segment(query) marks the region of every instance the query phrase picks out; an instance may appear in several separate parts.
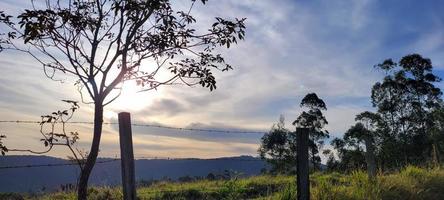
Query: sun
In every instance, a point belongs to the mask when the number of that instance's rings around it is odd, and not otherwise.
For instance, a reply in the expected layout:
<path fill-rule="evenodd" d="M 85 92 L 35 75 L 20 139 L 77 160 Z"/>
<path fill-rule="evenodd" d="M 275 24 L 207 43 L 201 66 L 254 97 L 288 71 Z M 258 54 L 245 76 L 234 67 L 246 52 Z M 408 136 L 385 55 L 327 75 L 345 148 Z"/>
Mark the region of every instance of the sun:
<path fill-rule="evenodd" d="M 115 101 L 110 104 L 111 110 L 115 110 L 120 112 L 125 111 L 129 112 L 132 111 L 140 110 L 148 106 L 152 103 L 152 95 L 154 95 L 152 91 L 142 92 L 140 91 L 141 87 L 137 85 L 135 81 L 126 81 L 122 86 L 122 90 L 120 95 Z M 155 94 L 158 95 L 160 94 Z"/>
<path fill-rule="evenodd" d="M 153 101 L 157 98 L 161 98 L 167 94 L 164 90 L 159 90 L 140 91 L 143 89 L 141 85 L 137 85 L 136 80 L 128 80 L 123 82 L 121 86 L 122 89 L 119 97 L 110 104 L 109 105 L 108 113 L 104 113 L 105 117 L 110 118 L 114 118 L 118 112 L 133 112 L 142 110 L 147 107 L 153 104 Z M 169 77 L 169 70 L 161 69 L 156 73 L 156 80 L 167 80 Z M 150 69 L 155 69 L 152 67 L 158 65 L 152 61 L 144 61 L 141 65 L 141 71 L 150 71 Z M 115 94 L 110 94 L 109 97 L 110 99 L 116 96 L 117 92 L 113 93 Z"/>

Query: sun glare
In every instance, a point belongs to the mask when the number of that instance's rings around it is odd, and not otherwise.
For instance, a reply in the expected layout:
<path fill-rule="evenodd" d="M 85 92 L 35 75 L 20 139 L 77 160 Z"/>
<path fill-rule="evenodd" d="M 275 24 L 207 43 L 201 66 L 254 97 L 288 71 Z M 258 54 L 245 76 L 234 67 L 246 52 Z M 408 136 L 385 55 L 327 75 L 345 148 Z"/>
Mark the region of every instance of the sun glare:
<path fill-rule="evenodd" d="M 153 97 L 152 99 L 153 92 L 150 91 L 146 92 L 140 92 L 141 88 L 141 87 L 136 84 L 135 81 L 128 81 L 123 84 L 121 93 L 119 97 L 113 102 L 109 105 L 113 110 L 124 111 L 130 111 L 139 110 L 144 108 L 151 104 Z"/>

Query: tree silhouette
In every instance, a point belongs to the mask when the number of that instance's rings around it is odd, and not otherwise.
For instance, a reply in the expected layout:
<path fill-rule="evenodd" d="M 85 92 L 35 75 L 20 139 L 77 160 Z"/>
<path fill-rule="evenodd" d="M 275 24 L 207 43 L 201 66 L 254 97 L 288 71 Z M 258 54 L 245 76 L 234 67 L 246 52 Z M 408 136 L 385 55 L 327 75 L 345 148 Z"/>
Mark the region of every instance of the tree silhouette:
<path fill-rule="evenodd" d="M 440 166 L 441 154 L 441 153 L 444 149 L 444 108 L 442 104 L 440 107 L 436 109 L 431 113 L 430 117 L 433 119 L 428 121 L 432 123 L 430 125 L 429 123 L 430 131 L 430 138 L 432 145 L 431 154 L 433 162 L 435 166 Z"/>
<path fill-rule="evenodd" d="M 368 175 L 370 179 L 374 179 L 376 176 L 376 172 L 377 168 L 376 166 L 375 147 L 375 143 L 378 139 L 378 131 L 377 133 L 378 126 L 381 121 L 380 115 L 367 111 L 361 113 L 356 116 L 355 121 L 358 121 L 358 124 L 362 124 L 362 127 L 360 131 L 355 131 L 349 134 L 354 137 L 361 142 L 363 141 L 366 148 L 365 157 L 366 157 L 367 169 Z"/>
<path fill-rule="evenodd" d="M 66 125 L 72 118 L 74 114 L 80 107 L 77 102 L 69 100 L 61 100 L 70 105 L 69 109 L 55 111 L 50 114 L 44 115 L 41 116 L 40 127 L 39 131 L 42 136 L 40 140 L 43 144 L 45 148 L 42 150 L 38 150 L 26 149 L 25 147 L 13 148 L 8 148 L 3 144 L 2 139 L 6 138 L 6 136 L 0 134 L 0 151 L 3 156 L 7 152 L 25 152 L 35 154 L 44 154 L 49 152 L 56 146 L 63 146 L 67 147 L 70 153 L 68 159 L 74 163 L 79 167 L 79 171 L 82 172 L 84 163 L 86 158 L 85 153 L 80 150 L 77 145 L 77 141 L 79 140 L 79 133 L 74 131 L 68 131 Z"/>
<path fill-rule="evenodd" d="M 4 135 L 0 135 L 0 153 L 4 156 L 7 151 L 8 153 L 8 151 L 7 147 L 3 145 L 3 143 L 2 139 L 6 138 L 6 136 Z"/>
<path fill-rule="evenodd" d="M 370 129 L 366 128 L 364 124 L 360 122 L 358 122 L 349 128 L 344 134 L 343 139 L 348 149 L 357 152 L 353 155 L 357 156 L 364 155 L 360 157 L 365 157 L 366 169 L 367 169 L 368 177 L 372 180 L 376 175 L 376 166 L 374 144 L 374 134 Z M 363 159 L 351 156 L 348 161 L 361 164 Z M 353 168 L 361 168 L 363 167 L 358 165 L 352 164 Z M 365 153 L 362 147 L 362 146 L 365 146 Z"/>
<path fill-rule="evenodd" d="M 366 164 L 365 155 L 363 148 L 358 139 L 352 136 L 357 132 L 360 133 L 366 131 L 364 127 L 361 123 L 357 123 L 349 128 L 344 134 L 343 138 L 335 138 L 331 141 L 331 145 L 337 150 L 339 159 L 340 159 L 337 164 L 332 161 L 334 165 L 332 166 L 327 166 L 333 170 L 349 171 L 356 170 L 363 170 Z"/>
<path fill-rule="evenodd" d="M 308 93 L 302 100 L 300 106 L 309 110 L 307 111 L 303 111 L 293 123 L 296 126 L 310 129 L 309 136 L 309 144 L 310 156 L 312 164 L 315 169 L 319 167 L 321 160 L 318 155 L 319 151 L 323 144 L 323 139 L 328 138 L 329 134 L 327 130 L 324 129 L 324 126 L 328 124 L 328 122 L 322 112 L 322 110 L 327 110 L 325 102 L 321 99 L 314 93 Z"/>
<path fill-rule="evenodd" d="M 278 123 L 273 125 L 270 131 L 261 138 L 261 145 L 258 151 L 261 158 L 266 160 L 272 167 L 271 171 L 272 173 L 293 174 L 296 172 L 296 137 L 294 133 L 285 128 L 284 117 L 281 115 Z"/>
<path fill-rule="evenodd" d="M 433 111 L 440 105 L 442 91 L 434 85 L 441 79 L 432 73 L 433 68 L 430 59 L 424 58 L 418 54 L 412 54 L 403 57 L 397 64 L 390 59 L 388 59 L 374 67 L 383 71 L 387 74 L 382 82 L 378 82 L 373 86 L 372 93 L 372 104 L 377 108 L 382 120 L 384 121 L 385 131 L 381 132 L 383 140 L 381 146 L 381 150 L 387 158 L 387 164 L 392 166 L 403 165 L 410 163 L 421 163 L 430 156 L 424 156 L 432 146 L 429 141 L 430 126 L 432 118 L 430 116 Z"/>
<path fill-rule="evenodd" d="M 347 131 L 342 139 L 337 138 L 332 141 L 332 145 L 338 150 L 340 159 L 338 168 L 345 170 L 360 168 L 365 158 L 369 175 L 372 178 L 376 172 L 376 162 L 381 170 L 399 169 L 408 164 L 424 165 L 426 163 L 433 162 L 435 166 L 439 165 L 440 159 L 444 144 L 444 120 L 443 103 L 441 99 L 441 90 L 434 85 L 442 79 L 434 75 L 431 60 L 416 54 L 412 54 L 403 57 L 398 63 L 388 59 L 374 67 L 386 73 L 384 79 L 373 86 L 371 95 L 373 106 L 377 108 L 377 113 L 365 112 L 358 114 L 355 119 L 358 122 Z M 366 146 L 366 152 L 361 148 Z"/>
<path fill-rule="evenodd" d="M 76 0 L 70 1 L 46 0 L 42 5 L 34 5 L 17 16 L 17 21 L 13 21 L 11 16 L 0 12 L 0 22 L 9 29 L 0 42 L 1 50 L 16 50 L 30 55 L 43 66 L 45 75 L 54 80 L 59 80 L 57 72 L 78 78 L 77 84 L 83 102 L 94 104 L 94 124 L 92 144 L 80 177 L 78 192 L 78 199 L 87 199 L 87 185 L 89 177 L 97 158 L 101 139 L 104 107 L 109 104 L 118 97 L 125 81 L 136 81 L 143 91 L 155 89 L 162 85 L 170 85 L 181 83 L 189 86 L 194 85 L 200 85 L 211 90 L 216 89 L 216 81 L 212 70 L 226 71 L 232 68 L 221 55 L 213 52 L 219 47 L 224 47 L 228 48 L 239 40 L 244 39 L 245 31 L 244 19 L 227 20 L 217 17 L 207 31 L 194 29 L 197 20 L 189 13 L 196 0 L 190 0 L 190 9 L 183 11 L 174 10 L 169 0 L 154 0 L 150 1 L 134 0 Z M 170 76 L 162 79 L 158 74 L 168 72 Z M 90 99 L 83 98 L 85 92 Z M 204 5 L 207 0 L 200 0 Z"/>

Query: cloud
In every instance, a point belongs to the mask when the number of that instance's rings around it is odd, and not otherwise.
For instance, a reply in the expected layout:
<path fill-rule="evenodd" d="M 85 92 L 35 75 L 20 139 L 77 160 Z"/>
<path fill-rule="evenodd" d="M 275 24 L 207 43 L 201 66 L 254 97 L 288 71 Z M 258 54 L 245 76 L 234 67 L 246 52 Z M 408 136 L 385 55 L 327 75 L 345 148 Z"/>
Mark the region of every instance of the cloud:
<path fill-rule="evenodd" d="M 235 69 L 224 73 L 215 72 L 218 89 L 210 93 L 206 88 L 184 86 L 162 87 L 158 90 L 136 95 L 127 94 L 106 108 L 106 121 L 116 121 L 116 112 L 130 111 L 135 122 L 157 124 L 178 127 L 267 130 L 276 122 L 280 114 L 284 114 L 288 122 L 293 121 L 301 111 L 299 104 L 305 94 L 315 92 L 326 102 L 328 109 L 325 113 L 329 122 L 328 129 L 333 137 L 339 136 L 354 123 L 355 114 L 365 110 L 371 110 L 370 95 L 372 85 L 383 77 L 371 67 L 387 58 L 398 59 L 408 53 L 418 52 L 431 59 L 440 70 L 444 62 L 441 57 L 444 51 L 442 38 L 444 31 L 441 12 L 444 3 L 432 3 L 412 1 L 331 1 L 325 0 L 313 1 L 229 0 L 225 1 L 209 1 L 206 6 L 196 2 L 192 12 L 198 21 L 195 29 L 204 30 L 213 23 L 215 16 L 247 18 L 247 36 L 245 40 L 227 50 L 219 51 Z M 64 85 L 45 78 L 40 66 L 22 54 L 1 52 L 0 57 L 0 104 L 0 119 L 36 117 L 64 106 L 59 99 L 80 99 L 69 78 Z M 135 146 L 138 153 L 171 157 L 177 156 L 208 157 L 256 153 L 261 134 L 217 134 L 206 132 L 186 132 L 149 128 L 134 127 Z M 102 142 L 101 155 L 118 155 L 118 135 L 116 126 L 106 126 Z M 83 105 L 75 120 L 92 120 L 92 105 Z M 87 148 L 89 143 L 91 127 L 73 127 L 82 131 L 81 146 Z M 0 2 L 3 8 L 15 11 L 23 6 L 15 1 Z M 185 9 L 190 5 L 188 1 L 176 1 L 173 6 Z M 22 143 L 33 144 L 35 138 L 24 138 Z M 20 131 L 21 127 L 11 128 L 7 131 Z M 19 138 L 7 138 L 11 141 Z M 25 135 L 31 132 L 20 132 Z"/>
<path fill-rule="evenodd" d="M 164 98 L 162 99 L 156 99 L 151 105 L 147 107 L 142 110 L 135 112 L 136 116 L 138 114 L 148 113 L 151 115 L 162 115 L 171 116 L 176 114 L 180 114 L 182 112 L 186 110 L 186 109 L 185 105 L 174 99 Z"/>

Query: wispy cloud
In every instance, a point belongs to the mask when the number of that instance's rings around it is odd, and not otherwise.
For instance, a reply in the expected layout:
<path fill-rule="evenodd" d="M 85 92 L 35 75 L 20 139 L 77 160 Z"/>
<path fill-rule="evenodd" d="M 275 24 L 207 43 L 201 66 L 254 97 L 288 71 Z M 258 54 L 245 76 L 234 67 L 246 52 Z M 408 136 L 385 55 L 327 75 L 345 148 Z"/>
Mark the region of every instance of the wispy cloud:
<path fill-rule="evenodd" d="M 170 126 L 268 130 L 282 113 L 286 116 L 288 125 L 301 112 L 300 101 L 307 92 L 315 92 L 326 101 L 328 109 L 326 115 L 329 122 L 328 128 L 333 136 L 340 136 L 354 121 L 354 116 L 361 111 L 372 109 L 369 98 L 372 84 L 383 76 L 371 67 L 386 58 L 398 59 L 405 54 L 417 52 L 431 58 L 437 67 L 442 69 L 444 62 L 442 58 L 444 51 L 444 31 L 442 10 L 444 3 L 432 3 L 413 1 L 332 1 L 324 0 L 312 1 L 231 0 L 227 1 L 209 1 L 207 6 L 196 4 L 193 12 L 200 23 L 199 27 L 206 27 L 212 23 L 214 16 L 247 18 L 247 39 L 228 50 L 220 51 L 236 69 L 225 73 L 216 73 L 218 88 L 214 93 L 199 87 L 190 88 L 185 86 L 167 87 L 141 94 L 129 94 L 108 107 L 105 115 L 107 121 L 115 121 L 117 112 L 129 110 L 138 123 L 156 123 Z M 62 107 L 61 99 L 80 99 L 70 79 L 62 84 L 45 79 L 41 67 L 21 54 L 2 52 L 0 56 L 0 104 L 0 119 L 35 117 Z M 156 129 L 144 129 L 134 128 L 136 152 L 153 156 L 207 157 L 242 154 L 255 154 L 261 134 L 241 135 L 198 133 L 187 133 Z M 101 155 L 112 156 L 118 153 L 118 134 L 115 127 L 108 126 L 102 142 Z M 92 108 L 88 105 L 82 105 L 80 113 L 75 117 L 79 120 L 91 120 Z M 12 144 L 35 144 L 35 137 L 24 137 L 32 132 L 20 132 L 21 142 Z M 82 126 L 82 146 L 87 148 L 91 130 Z M 0 4 L 15 13 L 19 6 L 15 1 L 5 1 Z M 0 131 L 7 133 L 19 131 L 21 127 L 6 127 L 2 126 Z M 190 2 L 178 1 L 175 6 L 181 8 L 188 6 Z M 12 135 L 7 142 L 19 139 Z"/>

